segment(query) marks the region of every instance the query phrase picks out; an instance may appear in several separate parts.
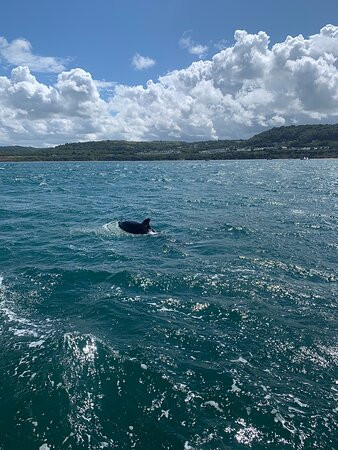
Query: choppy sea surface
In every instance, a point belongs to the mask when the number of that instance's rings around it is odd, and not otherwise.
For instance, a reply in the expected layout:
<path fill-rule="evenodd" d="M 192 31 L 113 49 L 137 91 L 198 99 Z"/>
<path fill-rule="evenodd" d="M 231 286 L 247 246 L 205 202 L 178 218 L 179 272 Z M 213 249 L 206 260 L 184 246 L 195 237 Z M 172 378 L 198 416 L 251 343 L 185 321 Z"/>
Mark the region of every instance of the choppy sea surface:
<path fill-rule="evenodd" d="M 338 379 L 337 254 L 337 160 L 291 161 L 37 163 L 0 164 L 0 450 L 96 449 L 332 449 L 337 448 Z M 129 235 L 118 228 L 117 220 L 142 220 L 149 216 L 157 234 L 142 236 Z"/>

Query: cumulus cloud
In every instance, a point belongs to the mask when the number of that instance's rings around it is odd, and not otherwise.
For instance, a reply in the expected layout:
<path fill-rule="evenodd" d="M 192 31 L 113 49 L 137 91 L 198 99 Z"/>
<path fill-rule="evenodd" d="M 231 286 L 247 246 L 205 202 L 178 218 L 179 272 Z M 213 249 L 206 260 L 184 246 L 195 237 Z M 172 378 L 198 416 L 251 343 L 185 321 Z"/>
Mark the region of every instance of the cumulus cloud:
<path fill-rule="evenodd" d="M 144 70 L 149 68 L 155 65 L 155 60 L 149 57 L 143 56 L 137 53 L 133 56 L 132 61 L 132 63 L 133 67 L 137 70 Z"/>
<path fill-rule="evenodd" d="M 99 90 L 107 90 L 111 91 L 113 87 L 118 83 L 104 80 L 94 80 L 94 82 L 96 86 Z"/>
<path fill-rule="evenodd" d="M 115 85 L 111 96 L 103 99 L 100 94 L 99 86 L 89 73 L 79 68 L 60 73 L 55 84 L 48 86 L 39 82 L 31 73 L 28 67 L 18 67 L 12 70 L 11 77 L 0 77 L 0 144 L 49 145 L 63 142 L 98 139 L 148 140 L 157 139 L 183 139 L 190 140 L 240 138 L 247 137 L 272 126 L 307 123 L 330 123 L 338 121 L 338 27 L 327 25 L 319 33 L 307 38 L 301 35 L 294 37 L 289 36 L 282 42 L 271 45 L 265 32 L 250 34 L 243 30 L 236 31 L 234 44 L 217 53 L 209 60 L 196 61 L 187 68 L 171 72 L 155 81 L 150 81 L 144 86 Z"/>
<path fill-rule="evenodd" d="M 0 60 L 11 65 L 17 66 L 22 65 L 29 67 L 31 71 L 42 72 L 47 72 L 58 73 L 64 70 L 66 61 L 65 59 L 53 57 L 40 56 L 33 54 L 31 43 L 25 39 L 16 39 L 9 43 L 4 37 L 0 37 Z"/>
<path fill-rule="evenodd" d="M 186 31 L 180 39 L 179 42 L 180 47 L 184 49 L 187 49 L 190 54 L 195 55 L 201 58 L 205 56 L 208 50 L 208 46 L 197 43 L 193 41 L 189 33 L 187 32 Z"/>

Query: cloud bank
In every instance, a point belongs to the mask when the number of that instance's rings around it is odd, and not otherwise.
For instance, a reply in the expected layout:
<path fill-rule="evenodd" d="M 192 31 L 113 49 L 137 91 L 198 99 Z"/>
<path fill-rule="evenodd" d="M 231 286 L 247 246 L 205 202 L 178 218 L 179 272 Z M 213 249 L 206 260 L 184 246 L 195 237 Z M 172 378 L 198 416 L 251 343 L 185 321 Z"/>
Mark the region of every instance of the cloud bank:
<path fill-rule="evenodd" d="M 288 36 L 283 42 L 270 46 L 268 35 L 264 32 L 250 34 L 242 30 L 235 31 L 235 43 L 214 55 L 212 59 L 194 62 L 187 68 L 171 72 L 154 82 L 150 80 L 145 86 L 114 85 L 112 96 L 105 100 L 101 97 L 98 85 L 89 73 L 79 68 L 60 72 L 55 84 L 50 86 L 40 83 L 27 67 L 20 66 L 13 69 L 10 77 L 0 77 L 0 143 L 43 146 L 72 141 L 107 139 L 143 140 L 162 139 L 184 139 L 188 140 L 242 138 L 252 135 L 269 127 L 291 124 L 338 122 L 338 27 L 327 25 L 317 34 L 306 38 L 301 35 L 294 37 Z"/>

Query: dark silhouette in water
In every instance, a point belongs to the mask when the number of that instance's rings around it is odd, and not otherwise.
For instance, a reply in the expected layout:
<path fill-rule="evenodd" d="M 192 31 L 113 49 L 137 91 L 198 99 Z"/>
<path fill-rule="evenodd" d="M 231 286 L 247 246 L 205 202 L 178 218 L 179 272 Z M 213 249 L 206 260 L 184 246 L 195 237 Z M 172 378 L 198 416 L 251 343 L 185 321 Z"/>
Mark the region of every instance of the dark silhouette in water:
<path fill-rule="evenodd" d="M 150 227 L 150 219 L 148 218 L 141 223 L 134 221 L 126 221 L 118 222 L 119 227 L 123 230 L 129 233 L 136 234 L 148 234 L 150 230 L 152 232 L 156 231 L 154 230 Z"/>

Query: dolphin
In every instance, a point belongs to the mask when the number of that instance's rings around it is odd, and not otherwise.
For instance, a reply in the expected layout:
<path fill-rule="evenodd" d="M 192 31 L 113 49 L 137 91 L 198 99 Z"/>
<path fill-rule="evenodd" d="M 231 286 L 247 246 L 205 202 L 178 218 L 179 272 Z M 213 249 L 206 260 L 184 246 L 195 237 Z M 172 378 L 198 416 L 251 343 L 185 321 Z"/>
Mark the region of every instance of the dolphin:
<path fill-rule="evenodd" d="M 151 231 L 154 232 L 149 223 L 150 221 L 149 217 L 141 223 L 134 221 L 126 221 L 118 222 L 119 227 L 123 230 L 129 233 L 136 234 L 148 234 L 150 230 Z"/>

